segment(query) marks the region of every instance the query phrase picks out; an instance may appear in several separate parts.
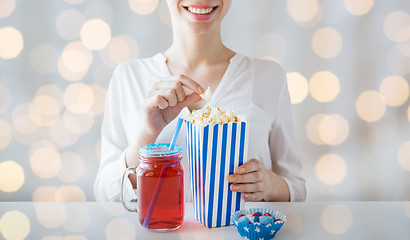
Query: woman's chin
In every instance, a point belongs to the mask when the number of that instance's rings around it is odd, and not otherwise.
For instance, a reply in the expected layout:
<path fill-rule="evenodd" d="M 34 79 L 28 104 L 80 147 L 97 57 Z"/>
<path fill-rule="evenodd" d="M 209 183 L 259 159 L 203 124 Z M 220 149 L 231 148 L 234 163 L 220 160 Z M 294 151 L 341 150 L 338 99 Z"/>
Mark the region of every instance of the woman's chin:
<path fill-rule="evenodd" d="M 196 23 L 191 23 L 189 24 L 188 25 L 188 31 L 193 34 L 200 35 L 204 35 L 212 33 L 217 29 L 215 25 L 214 24 Z"/>

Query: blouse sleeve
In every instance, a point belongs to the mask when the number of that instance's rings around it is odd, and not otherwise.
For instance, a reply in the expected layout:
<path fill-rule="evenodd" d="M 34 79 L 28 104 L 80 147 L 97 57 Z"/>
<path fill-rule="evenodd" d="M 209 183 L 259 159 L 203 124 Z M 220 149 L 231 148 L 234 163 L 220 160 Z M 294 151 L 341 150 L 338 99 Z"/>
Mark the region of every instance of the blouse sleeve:
<path fill-rule="evenodd" d="M 122 124 L 120 111 L 121 101 L 121 88 L 118 76 L 118 70 L 116 69 L 113 74 L 108 90 L 106 100 L 105 111 L 102 125 L 101 136 L 101 156 L 99 168 L 94 185 L 94 194 L 97 201 L 120 201 L 121 180 L 122 174 L 126 170 L 125 157 L 126 149 L 128 145 L 125 137 L 123 124 Z M 129 183 L 128 188 L 131 187 Z"/>
<path fill-rule="evenodd" d="M 307 193 L 306 192 L 305 180 L 301 175 L 301 164 L 298 157 L 293 129 L 290 98 L 287 85 L 285 72 L 283 70 L 283 79 L 285 79 L 281 87 L 277 109 L 277 113 L 273 122 L 269 138 L 269 145 L 272 162 L 273 171 L 285 179 L 288 185 L 290 192 L 290 201 L 305 201 Z"/>

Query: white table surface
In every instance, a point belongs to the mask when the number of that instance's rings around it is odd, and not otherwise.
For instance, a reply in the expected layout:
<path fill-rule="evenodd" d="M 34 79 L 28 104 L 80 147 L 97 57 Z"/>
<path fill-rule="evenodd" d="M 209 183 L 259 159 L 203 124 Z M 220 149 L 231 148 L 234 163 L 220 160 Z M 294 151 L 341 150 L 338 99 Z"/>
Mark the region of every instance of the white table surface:
<path fill-rule="evenodd" d="M 4 231 L 15 229 L 28 232 L 26 239 L 58 240 L 89 239 L 145 239 L 154 240 L 158 239 L 191 240 L 242 239 L 233 226 L 208 229 L 194 219 L 192 203 L 187 203 L 184 223 L 179 230 L 166 233 L 158 233 L 147 230 L 140 225 L 136 214 L 125 211 L 120 203 L 72 202 L 62 203 L 46 202 L 42 203 L 26 202 L 0 202 L 0 239 L 5 239 Z M 274 203 L 270 202 L 258 203 L 246 203 L 245 208 L 260 207 L 272 208 L 280 211 L 287 215 L 288 220 L 277 234 L 274 239 L 404 239 L 410 239 L 410 202 L 355 202 L 315 202 L 293 203 Z M 13 224 L 3 216 L 10 211 L 18 211 L 27 217 L 25 223 Z"/>

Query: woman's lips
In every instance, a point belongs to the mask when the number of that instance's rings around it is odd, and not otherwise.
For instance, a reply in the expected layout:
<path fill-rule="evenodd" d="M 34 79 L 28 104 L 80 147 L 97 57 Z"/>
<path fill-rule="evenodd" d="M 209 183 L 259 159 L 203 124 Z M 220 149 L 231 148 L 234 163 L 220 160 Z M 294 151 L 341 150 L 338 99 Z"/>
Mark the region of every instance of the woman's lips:
<path fill-rule="evenodd" d="M 205 21 L 211 19 L 215 12 L 216 12 L 217 6 L 201 5 L 191 5 L 187 6 L 184 6 L 184 7 L 187 12 L 194 20 L 201 21 Z"/>
<path fill-rule="evenodd" d="M 188 11 L 192 13 L 199 14 L 207 14 L 211 12 L 214 8 L 213 7 L 207 8 L 198 8 L 189 6 L 188 8 L 187 6 Z"/>

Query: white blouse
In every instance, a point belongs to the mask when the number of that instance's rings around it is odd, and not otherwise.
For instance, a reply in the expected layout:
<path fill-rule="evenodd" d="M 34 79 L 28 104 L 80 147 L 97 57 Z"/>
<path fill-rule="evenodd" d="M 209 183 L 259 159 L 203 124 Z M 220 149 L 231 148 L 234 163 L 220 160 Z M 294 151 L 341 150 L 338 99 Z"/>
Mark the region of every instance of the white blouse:
<path fill-rule="evenodd" d="M 306 190 L 305 181 L 301 174 L 301 165 L 298 158 L 292 124 L 291 107 L 285 72 L 281 66 L 273 61 L 250 58 L 238 53 L 231 58 L 230 63 L 213 95 L 211 100 L 205 106 L 213 106 L 228 110 L 234 110 L 240 115 L 248 115 L 249 133 L 248 159 L 256 158 L 263 164 L 265 168 L 270 169 L 285 179 L 289 187 L 291 201 L 304 201 L 306 197 Z M 125 161 L 126 148 L 132 142 L 142 118 L 142 104 L 146 94 L 153 82 L 171 76 L 166 64 L 166 58 L 161 52 L 150 58 L 131 60 L 121 64 L 114 71 L 108 91 L 102 129 L 101 160 L 94 187 L 94 193 L 97 201 L 120 201 L 121 187 L 121 177 L 126 168 Z M 187 152 L 184 149 L 182 162 L 185 168 L 185 201 L 192 201 L 188 163 Z M 177 122 L 177 118 L 166 126 L 158 137 L 157 142 L 170 142 Z M 177 143 L 185 149 L 185 130 L 182 126 Z M 184 118 L 190 111 L 185 107 L 178 117 Z"/>

